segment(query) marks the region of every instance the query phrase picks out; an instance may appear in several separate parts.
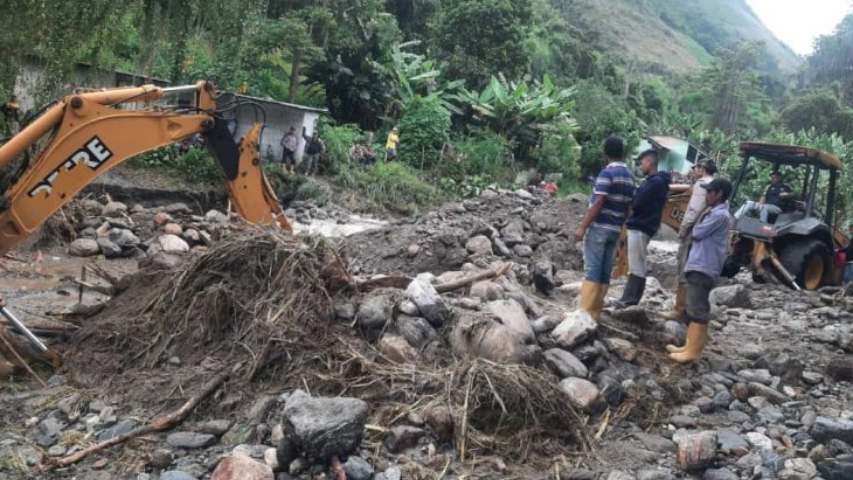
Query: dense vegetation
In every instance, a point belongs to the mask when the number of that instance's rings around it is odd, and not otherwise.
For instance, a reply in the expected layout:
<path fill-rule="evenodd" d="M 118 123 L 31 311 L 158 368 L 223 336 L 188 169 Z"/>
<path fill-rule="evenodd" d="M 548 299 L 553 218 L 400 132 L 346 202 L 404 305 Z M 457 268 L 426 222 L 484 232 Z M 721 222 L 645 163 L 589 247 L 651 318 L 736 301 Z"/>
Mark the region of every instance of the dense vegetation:
<path fill-rule="evenodd" d="M 599 145 L 608 134 L 624 135 L 634 147 L 645 134 L 662 133 L 691 138 L 732 170 L 738 141 L 759 139 L 796 142 L 831 149 L 853 168 L 853 16 L 848 17 L 834 34 L 818 40 L 815 53 L 802 63 L 766 32 L 742 0 L 687 1 L 645 0 L 641 2 L 570 0 L 152 0 L 68 2 L 57 0 L 10 0 L 9 14 L 0 17 L 0 50 L 8 55 L 0 69 L 0 94 L 7 95 L 23 58 L 38 58 L 57 82 L 78 62 L 142 73 L 178 83 L 210 78 L 226 89 L 246 88 L 250 94 L 329 108 L 332 117 L 321 126 L 328 149 L 324 172 L 378 200 L 426 202 L 450 195 L 472 195 L 490 183 L 511 183 L 519 172 L 532 168 L 562 175 L 561 188 L 574 189 L 602 166 Z M 691 52 L 689 61 L 637 58 L 611 33 L 628 31 L 618 21 L 649 26 L 651 39 L 664 28 L 673 43 Z M 371 141 L 382 159 L 385 136 L 392 126 L 399 126 L 402 140 L 399 163 L 362 167 L 352 165 L 348 154 L 353 143 Z M 160 161 L 191 172 L 195 163 L 169 157 Z M 851 201 L 853 182 L 847 175 L 842 197 Z"/>

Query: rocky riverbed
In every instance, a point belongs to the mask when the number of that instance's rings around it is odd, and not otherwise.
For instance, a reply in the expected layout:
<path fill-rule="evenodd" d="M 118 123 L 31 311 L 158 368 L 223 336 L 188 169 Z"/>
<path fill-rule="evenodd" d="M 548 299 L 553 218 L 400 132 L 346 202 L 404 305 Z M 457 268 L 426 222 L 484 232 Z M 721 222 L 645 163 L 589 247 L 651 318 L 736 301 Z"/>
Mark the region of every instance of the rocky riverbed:
<path fill-rule="evenodd" d="M 711 339 L 703 360 L 691 366 L 674 366 L 663 353 L 666 343 L 683 341 L 685 325 L 658 317 L 671 306 L 674 251 L 667 243 L 654 244 L 654 273 L 642 305 L 624 310 L 607 309 L 598 324 L 574 310 L 583 264 L 571 236 L 585 205 L 582 197 L 557 200 L 520 191 L 487 191 L 481 197 L 444 206 L 421 217 L 398 220 L 335 241 L 358 287 L 333 287 L 318 276 L 297 277 L 305 292 L 321 290 L 329 294 L 316 310 L 282 320 L 269 300 L 274 284 L 238 290 L 259 276 L 235 266 L 204 284 L 181 281 L 224 252 L 253 251 L 262 239 L 282 251 L 315 252 L 314 239 L 298 247 L 254 235 L 225 213 L 164 206 L 154 209 L 92 201 L 73 222 L 80 239 L 94 240 L 87 252 L 116 274 L 133 274 L 112 300 L 89 292 L 83 303 L 106 302 L 101 310 L 70 319 L 76 330 L 53 344 L 67 356 L 67 366 L 54 372 L 37 365 L 49 386 L 42 389 L 24 373 L 5 384 L 0 397 L 0 475 L 5 478 L 150 479 L 416 479 L 507 478 L 581 480 L 735 479 L 836 480 L 853 478 L 853 297 L 839 289 L 800 293 L 738 279 L 714 290 Z M 181 406 L 219 372 L 240 368 L 175 428 L 145 434 L 67 467 L 54 463 L 98 442 L 119 436 Z M 43 299 L 62 298 L 69 312 L 78 292 L 64 280 L 22 289 L 0 282 L 0 294 L 12 300 L 38 294 Z M 297 203 L 288 213 L 303 225 L 316 220 L 345 225 L 348 212 Z M 247 323 L 270 333 L 269 348 L 258 349 L 238 327 Z M 209 310 L 217 296 L 211 285 L 220 288 L 223 305 L 239 291 L 245 309 Z M 177 299 L 172 310 L 160 300 L 147 310 L 138 304 L 162 299 L 167 293 Z M 118 260 L 107 260 L 104 237 L 119 248 Z M 80 251 L 55 247 L 56 258 Z M 616 281 L 608 296 L 619 296 L 622 281 Z M 181 248 L 170 248 L 167 235 L 182 241 Z M 185 285 L 190 291 L 168 290 L 161 285 Z M 204 331 L 203 337 L 184 330 L 182 324 Z M 22 265 L 5 273 L 24 277 Z M 185 236 L 189 229 L 199 233 L 199 242 Z M 278 256 L 270 265 L 292 265 Z M 198 299 L 182 307 L 181 296 Z M 249 305 L 258 317 L 244 318 Z M 295 329 L 295 320 L 311 324 Z"/>

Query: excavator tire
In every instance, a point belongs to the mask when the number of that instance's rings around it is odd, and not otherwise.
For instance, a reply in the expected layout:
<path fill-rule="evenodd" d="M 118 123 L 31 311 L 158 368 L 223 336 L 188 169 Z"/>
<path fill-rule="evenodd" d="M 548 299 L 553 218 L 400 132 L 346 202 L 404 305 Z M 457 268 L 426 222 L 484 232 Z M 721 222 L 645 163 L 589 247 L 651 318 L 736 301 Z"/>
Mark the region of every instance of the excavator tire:
<path fill-rule="evenodd" d="M 796 279 L 798 285 L 805 290 L 815 290 L 821 287 L 831 267 L 831 257 L 829 251 L 824 243 L 816 239 L 804 239 L 787 244 L 779 253 L 780 262 Z"/>

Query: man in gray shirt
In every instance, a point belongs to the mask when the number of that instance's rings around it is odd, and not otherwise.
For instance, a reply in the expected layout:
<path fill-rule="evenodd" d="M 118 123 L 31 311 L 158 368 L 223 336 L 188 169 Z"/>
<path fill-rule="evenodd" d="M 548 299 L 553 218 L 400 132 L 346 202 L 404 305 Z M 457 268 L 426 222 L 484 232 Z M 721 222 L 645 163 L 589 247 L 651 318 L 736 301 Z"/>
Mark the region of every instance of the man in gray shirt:
<path fill-rule="evenodd" d="M 708 206 L 697 220 L 691 233 L 692 242 L 685 266 L 686 288 L 686 317 L 689 322 L 687 340 L 684 346 L 680 347 L 672 345 L 667 346 L 671 359 L 679 363 L 686 363 L 698 360 L 701 356 L 708 338 L 708 325 L 711 309 L 709 299 L 710 293 L 719 279 L 726 257 L 729 234 L 732 218 L 729 212 L 728 200 L 732 190 L 732 184 L 724 178 L 717 178 L 709 183 L 700 185 L 707 191 L 706 202 Z"/>

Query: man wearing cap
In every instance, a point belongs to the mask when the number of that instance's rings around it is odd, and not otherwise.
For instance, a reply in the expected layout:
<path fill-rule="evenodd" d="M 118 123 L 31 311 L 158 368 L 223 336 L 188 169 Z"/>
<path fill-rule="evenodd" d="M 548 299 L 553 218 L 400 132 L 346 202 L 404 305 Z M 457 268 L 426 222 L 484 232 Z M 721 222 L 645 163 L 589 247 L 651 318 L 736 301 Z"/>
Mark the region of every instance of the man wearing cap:
<path fill-rule="evenodd" d="M 651 149 L 642 152 L 638 158 L 639 169 L 646 178 L 637 189 L 633 198 L 631 214 L 626 223 L 627 229 L 627 244 L 629 276 L 622 297 L 614 304 L 619 308 L 636 305 L 641 301 L 645 289 L 647 270 L 646 257 L 649 241 L 658 231 L 661 223 L 663 210 L 666 203 L 671 178 L 669 172 L 661 172 L 657 171 L 658 157 L 656 150 Z"/>
<path fill-rule="evenodd" d="M 686 344 L 682 346 L 668 345 L 667 350 L 671 359 L 679 363 L 688 363 L 699 359 L 707 342 L 711 307 L 709 297 L 721 274 L 726 257 L 731 219 L 728 201 L 732 191 L 732 184 L 724 178 L 718 178 L 701 186 L 706 192 L 706 201 L 708 206 L 698 219 L 691 232 L 692 243 L 685 267 L 686 289 L 686 317 L 689 322 Z"/>
<path fill-rule="evenodd" d="M 670 320 L 683 320 L 686 306 L 686 280 L 684 276 L 684 269 L 692 240 L 690 234 L 697 219 L 706 207 L 706 190 L 700 187 L 709 183 L 714 179 L 717 169 L 714 161 L 710 159 L 704 159 L 694 165 L 692 173 L 696 181 L 686 210 L 684 214 L 678 234 L 680 241 L 677 257 L 677 264 L 678 284 L 675 302 L 672 311 L 664 314 L 664 318 Z"/>

